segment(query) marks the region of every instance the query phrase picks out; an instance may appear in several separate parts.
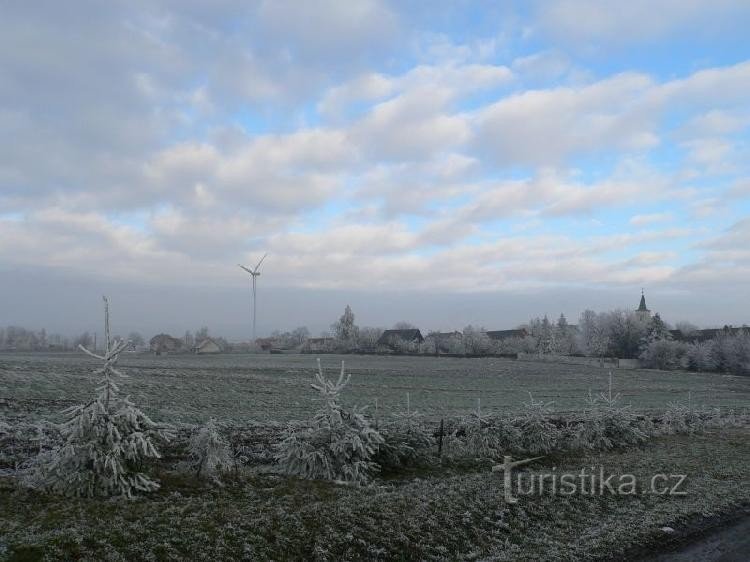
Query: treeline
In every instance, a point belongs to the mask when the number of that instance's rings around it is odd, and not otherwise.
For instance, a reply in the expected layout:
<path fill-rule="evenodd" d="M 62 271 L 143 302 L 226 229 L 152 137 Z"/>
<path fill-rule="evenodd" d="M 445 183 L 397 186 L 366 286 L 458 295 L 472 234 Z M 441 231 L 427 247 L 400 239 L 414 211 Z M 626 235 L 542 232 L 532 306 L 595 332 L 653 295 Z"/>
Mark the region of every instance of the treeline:
<path fill-rule="evenodd" d="M 73 338 L 65 337 L 58 334 L 48 334 L 45 329 L 36 331 L 16 326 L 8 326 L 4 328 L 0 328 L 0 350 L 39 351 L 55 349 L 58 350 L 67 350 L 75 348 L 81 340 L 80 336 Z"/>
<path fill-rule="evenodd" d="M 102 346 L 104 342 L 97 342 L 97 335 L 87 331 L 73 337 L 63 336 L 56 333 L 49 333 L 43 328 L 37 331 L 17 326 L 8 326 L 0 329 L 0 350 L 5 351 L 76 351 L 80 345 L 91 349 Z M 118 335 L 114 337 L 119 340 L 131 341 L 131 348 L 142 347 L 145 343 L 143 336 L 137 332 L 131 332 L 126 339 Z"/>
<path fill-rule="evenodd" d="M 710 339 L 700 339 L 706 333 L 686 321 L 670 326 L 657 314 L 650 318 L 644 319 L 634 312 L 623 310 L 600 312 L 586 310 L 580 315 L 578 324 L 570 324 L 563 313 L 556 321 L 550 321 L 548 317 L 534 318 L 514 330 L 488 331 L 484 327 L 466 326 L 462 331 L 448 332 L 431 331 L 422 339 L 399 339 L 382 342 L 383 328 L 357 327 L 352 309 L 348 305 L 343 315 L 332 327 L 329 338 L 319 338 L 320 343 L 313 351 L 348 352 L 386 352 L 431 355 L 461 355 L 476 356 L 529 354 L 575 356 L 598 358 L 638 359 L 645 368 L 680 369 L 746 374 L 750 373 L 750 329 L 726 327 L 722 330 L 713 330 Z M 417 327 L 401 321 L 393 327 L 397 330 L 410 331 Z"/>

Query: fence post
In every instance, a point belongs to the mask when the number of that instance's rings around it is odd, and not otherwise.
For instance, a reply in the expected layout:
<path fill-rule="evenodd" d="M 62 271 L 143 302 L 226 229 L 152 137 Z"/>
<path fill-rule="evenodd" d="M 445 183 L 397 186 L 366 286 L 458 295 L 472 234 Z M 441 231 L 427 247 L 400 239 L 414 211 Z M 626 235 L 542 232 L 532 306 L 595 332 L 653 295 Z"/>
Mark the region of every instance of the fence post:
<path fill-rule="evenodd" d="M 444 430 L 444 421 L 442 417 L 441 419 L 439 428 L 438 441 L 438 455 L 440 459 L 442 455 L 443 440 Z"/>

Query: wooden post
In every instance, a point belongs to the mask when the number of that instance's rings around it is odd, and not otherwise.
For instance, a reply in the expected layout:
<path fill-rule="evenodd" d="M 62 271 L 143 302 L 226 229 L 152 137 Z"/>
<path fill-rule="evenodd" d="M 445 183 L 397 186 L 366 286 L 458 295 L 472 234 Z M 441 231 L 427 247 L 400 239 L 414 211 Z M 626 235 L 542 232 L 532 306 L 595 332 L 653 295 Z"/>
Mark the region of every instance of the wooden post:
<path fill-rule="evenodd" d="M 443 440 L 444 432 L 444 420 L 441 418 L 439 429 L 438 440 L 438 455 L 440 459 L 442 455 Z"/>

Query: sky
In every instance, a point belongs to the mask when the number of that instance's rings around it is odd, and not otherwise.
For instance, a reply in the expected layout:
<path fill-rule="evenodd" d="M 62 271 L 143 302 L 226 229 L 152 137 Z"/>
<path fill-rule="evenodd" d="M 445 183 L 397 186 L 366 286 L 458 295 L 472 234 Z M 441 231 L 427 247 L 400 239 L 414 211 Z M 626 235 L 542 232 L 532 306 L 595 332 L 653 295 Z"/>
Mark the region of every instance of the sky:
<path fill-rule="evenodd" d="M 0 25 L 0 323 L 72 333 L 101 324 L 101 294 L 110 296 L 114 325 L 151 333 L 208 327 L 217 335 L 239 340 L 250 336 L 249 278 L 236 264 L 252 265 L 268 252 L 259 281 L 258 333 L 307 325 L 315 334 L 324 330 L 351 304 L 358 324 L 388 327 L 403 319 L 427 329 L 459 329 L 469 323 L 502 330 L 543 314 L 575 320 L 583 309 L 636 308 L 643 288 L 650 307 L 672 322 L 687 320 L 701 326 L 750 323 L 750 2 L 726 0 L 560 0 L 521 2 L 326 0 L 318 1 L 137 1 L 3 2 Z"/>

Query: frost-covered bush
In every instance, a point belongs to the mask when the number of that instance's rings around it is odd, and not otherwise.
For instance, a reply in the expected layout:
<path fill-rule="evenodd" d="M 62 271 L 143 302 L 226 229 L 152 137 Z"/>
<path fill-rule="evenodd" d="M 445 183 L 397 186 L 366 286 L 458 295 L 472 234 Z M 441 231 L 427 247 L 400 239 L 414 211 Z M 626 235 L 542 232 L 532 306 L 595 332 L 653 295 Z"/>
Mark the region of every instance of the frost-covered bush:
<path fill-rule="evenodd" d="M 685 366 L 689 346 L 682 342 L 665 339 L 660 339 L 649 342 L 642 351 L 639 357 L 642 362 L 644 367 L 665 370 L 678 369 Z"/>
<path fill-rule="evenodd" d="M 736 334 L 723 334 L 713 340 L 712 357 L 718 371 L 736 374 L 746 374 L 750 373 L 750 336 L 746 333 L 740 333 Z"/>
<path fill-rule="evenodd" d="M 351 379 L 345 373 L 343 360 L 339 380 L 335 383 L 325 378 L 319 359 L 315 383 L 310 386 L 319 393 L 319 398 L 323 403 L 322 407 L 315 415 L 306 429 L 300 430 L 289 428 L 278 448 L 276 459 L 284 473 L 311 479 L 323 479 L 356 483 L 366 483 L 379 468 L 374 459 L 375 454 L 384 441 L 379 432 L 372 427 L 361 411 L 354 408 L 345 408 L 340 402 L 340 394 Z"/>
<path fill-rule="evenodd" d="M 429 429 L 422 423 L 421 418 L 417 411 L 411 410 L 407 393 L 407 409 L 402 412 L 396 412 L 391 420 L 378 429 L 384 441 L 378 448 L 374 459 L 380 467 L 393 469 L 405 466 L 416 464 L 424 458 L 426 452 L 435 445 L 435 440 Z"/>
<path fill-rule="evenodd" d="M 227 442 L 221 434 L 214 418 L 210 418 L 206 424 L 196 430 L 191 437 L 189 443 L 189 463 L 198 478 L 206 478 L 217 481 L 222 472 L 226 472 L 231 468 L 233 461 Z"/>
<path fill-rule="evenodd" d="M 524 404 L 524 410 L 516 424 L 520 432 L 519 446 L 523 450 L 532 454 L 541 453 L 547 453 L 557 448 L 561 435 L 561 430 L 551 420 L 551 413 L 550 408 L 552 403 L 546 403 L 542 401 L 535 401 L 530 393 L 530 401 Z"/>
<path fill-rule="evenodd" d="M 698 409 L 693 406 L 689 399 L 688 404 L 674 401 L 668 403 L 667 408 L 661 419 L 660 429 L 663 434 L 673 434 L 686 433 L 691 434 L 702 431 L 705 427 L 706 423 L 704 416 Z"/>
<path fill-rule="evenodd" d="M 610 372 L 608 393 L 600 393 L 597 398 L 589 395 L 581 423 L 572 428 L 571 445 L 575 448 L 582 448 L 596 450 L 604 450 L 635 445 L 647 441 L 650 430 L 647 421 L 639 419 L 631 410 L 629 405 L 622 405 L 620 393 L 612 395 L 612 376 Z"/>
<path fill-rule="evenodd" d="M 481 402 L 477 401 L 477 408 L 459 422 L 458 426 L 449 438 L 449 456 L 469 456 L 477 458 L 496 458 L 522 447 L 519 428 L 517 425 L 519 421 L 497 414 L 484 414 L 481 409 Z"/>
<path fill-rule="evenodd" d="M 129 345 L 122 341 L 112 341 L 110 337 L 108 303 L 105 297 L 105 353 L 100 357 L 81 346 L 81 350 L 103 362 L 103 367 L 94 372 L 102 376 L 94 399 L 84 405 L 77 405 L 65 410 L 68 419 L 60 426 L 63 445 L 41 453 L 31 465 L 25 479 L 29 485 L 55 493 L 77 496 L 130 496 L 137 491 L 149 492 L 160 488 L 158 483 L 140 471 L 143 461 L 160 457 L 154 445 L 155 440 L 169 440 L 172 436 L 171 428 L 156 424 L 130 401 L 128 397 L 121 397 L 113 376 L 124 376 L 114 367 L 120 354 Z"/>
<path fill-rule="evenodd" d="M 716 362 L 713 353 L 713 343 L 709 341 L 689 344 L 685 356 L 685 361 L 687 368 L 693 371 L 712 371 L 716 370 Z"/>

